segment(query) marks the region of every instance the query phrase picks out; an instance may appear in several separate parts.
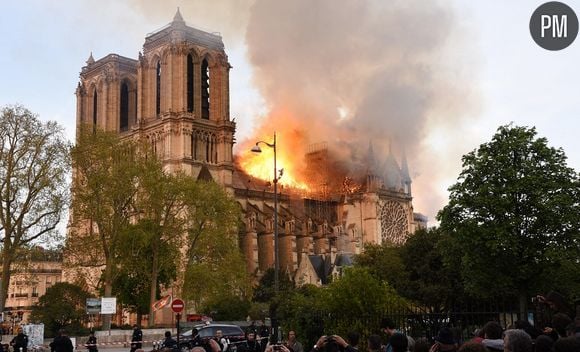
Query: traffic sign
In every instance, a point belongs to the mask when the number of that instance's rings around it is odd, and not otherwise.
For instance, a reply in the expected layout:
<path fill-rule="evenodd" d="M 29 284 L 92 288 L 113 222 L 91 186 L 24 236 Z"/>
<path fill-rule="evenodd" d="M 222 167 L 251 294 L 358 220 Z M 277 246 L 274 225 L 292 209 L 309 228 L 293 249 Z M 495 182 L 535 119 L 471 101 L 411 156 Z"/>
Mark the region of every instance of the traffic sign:
<path fill-rule="evenodd" d="M 173 311 L 173 312 L 178 313 L 182 312 L 184 308 L 184 304 L 183 300 L 179 299 L 172 300 L 171 307 Z"/>

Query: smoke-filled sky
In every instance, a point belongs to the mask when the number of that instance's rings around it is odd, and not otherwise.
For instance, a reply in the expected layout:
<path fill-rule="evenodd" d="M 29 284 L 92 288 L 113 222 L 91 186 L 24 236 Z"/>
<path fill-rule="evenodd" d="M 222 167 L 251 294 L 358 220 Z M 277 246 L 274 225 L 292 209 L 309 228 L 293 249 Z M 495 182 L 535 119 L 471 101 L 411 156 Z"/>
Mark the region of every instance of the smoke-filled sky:
<path fill-rule="evenodd" d="M 539 48 L 530 37 L 528 26 L 531 14 L 543 1 L 415 1 L 393 0 L 362 1 L 252 0 L 242 1 L 142 0 L 125 1 L 103 0 L 99 2 L 79 0 L 43 1 L 3 1 L 0 5 L 0 65 L 3 69 L 0 87 L 0 105 L 21 103 L 45 119 L 59 120 L 72 140 L 75 120 L 75 90 L 80 70 L 91 52 L 96 60 L 110 53 L 136 58 L 146 35 L 170 22 L 178 6 L 188 25 L 212 32 L 221 32 L 230 61 L 231 115 L 238 122 L 237 152 L 242 155 L 256 138 L 265 139 L 278 131 L 280 154 L 299 156 L 313 143 L 327 141 L 330 149 L 355 168 L 372 140 L 379 162 L 384 161 L 389 145 L 399 160 L 402 152 L 406 151 L 412 175 L 415 211 L 424 213 L 432 219 L 447 200 L 447 188 L 456 180 L 461 168 L 460 156 L 489 140 L 499 125 L 510 123 L 533 126 L 555 146 L 564 148 L 572 167 L 580 169 L 580 103 L 578 97 L 580 77 L 580 38 L 564 51 L 552 52 Z M 580 0 L 564 1 L 579 13 Z"/>

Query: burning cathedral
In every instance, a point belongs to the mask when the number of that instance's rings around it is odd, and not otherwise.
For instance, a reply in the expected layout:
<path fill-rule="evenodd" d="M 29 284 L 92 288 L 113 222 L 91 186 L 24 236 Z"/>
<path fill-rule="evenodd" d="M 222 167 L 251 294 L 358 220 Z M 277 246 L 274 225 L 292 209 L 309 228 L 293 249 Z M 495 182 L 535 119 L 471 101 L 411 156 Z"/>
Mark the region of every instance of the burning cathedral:
<path fill-rule="evenodd" d="M 413 211 L 411 180 L 406 159 L 402 157 L 399 165 L 391 150 L 386 156 L 376 155 L 369 141 L 364 165 L 353 171 L 344 171 L 334 162 L 332 153 L 325 143 L 312 145 L 304 157 L 306 186 L 301 188 L 279 186 L 278 224 L 274 224 L 274 191 L 267 181 L 251 176 L 237 161 L 233 153 L 236 124 L 230 117 L 229 76 L 230 64 L 220 35 L 199 30 L 187 25 L 178 10 L 170 24 L 146 36 L 142 51 L 135 60 L 112 53 L 96 61 L 91 55 L 82 69 L 77 90 L 77 124 L 92 124 L 109 131 L 118 131 L 121 138 L 143 138 L 150 144 L 170 172 L 183 171 L 199 180 L 214 181 L 221 185 L 237 200 L 244 215 L 244 222 L 239 231 L 239 245 L 247 260 L 247 271 L 259 275 L 274 265 L 274 226 L 278 231 L 280 268 L 294 277 L 297 283 L 322 284 L 333 269 L 349 263 L 351 255 L 360 252 L 367 243 L 385 243 L 402 244 L 410 233 L 426 225 L 426 217 Z"/>

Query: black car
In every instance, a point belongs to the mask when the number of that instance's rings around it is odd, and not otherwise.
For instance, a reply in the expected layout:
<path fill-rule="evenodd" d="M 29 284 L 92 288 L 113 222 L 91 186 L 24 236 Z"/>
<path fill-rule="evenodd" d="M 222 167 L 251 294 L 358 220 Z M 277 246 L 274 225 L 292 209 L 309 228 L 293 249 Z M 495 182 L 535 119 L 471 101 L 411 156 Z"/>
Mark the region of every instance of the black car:
<path fill-rule="evenodd" d="M 183 333 L 179 337 L 179 345 L 182 351 L 185 350 L 189 350 L 195 347 L 200 346 L 204 348 L 207 352 L 212 352 L 209 346 L 209 340 L 213 339 L 217 341 L 217 331 L 221 330 L 223 339 L 224 337 L 228 342 L 228 348 L 225 352 L 236 352 L 238 343 L 245 341 L 245 333 L 238 325 L 218 324 L 213 324 L 202 324 L 194 326 L 194 328 Z M 198 331 L 195 334 L 194 331 Z"/>

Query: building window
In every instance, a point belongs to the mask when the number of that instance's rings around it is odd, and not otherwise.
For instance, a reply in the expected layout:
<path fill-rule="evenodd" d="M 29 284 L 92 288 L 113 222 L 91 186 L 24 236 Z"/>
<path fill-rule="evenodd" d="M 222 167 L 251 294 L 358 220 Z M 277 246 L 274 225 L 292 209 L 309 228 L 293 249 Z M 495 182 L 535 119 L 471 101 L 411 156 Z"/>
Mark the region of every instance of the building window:
<path fill-rule="evenodd" d="M 201 68 L 202 104 L 202 119 L 209 119 L 210 103 L 210 74 L 207 59 L 204 59 L 202 62 Z"/>
<path fill-rule="evenodd" d="M 95 89 L 93 96 L 93 133 L 97 132 L 96 131 L 97 122 L 98 110 L 98 96 L 96 88 Z"/>
<path fill-rule="evenodd" d="M 121 86 L 120 103 L 120 131 L 127 131 L 129 123 L 129 91 L 127 83 L 123 82 Z"/>
<path fill-rule="evenodd" d="M 156 69 L 156 115 L 160 115 L 161 103 L 161 69 L 160 60 L 157 64 Z"/>
<path fill-rule="evenodd" d="M 194 71 L 193 58 L 191 54 L 190 53 L 187 57 L 187 112 L 193 112 L 194 110 Z"/>
<path fill-rule="evenodd" d="M 32 295 L 30 296 L 34 297 L 38 297 L 38 290 L 36 286 L 35 285 L 32 289 Z"/>

